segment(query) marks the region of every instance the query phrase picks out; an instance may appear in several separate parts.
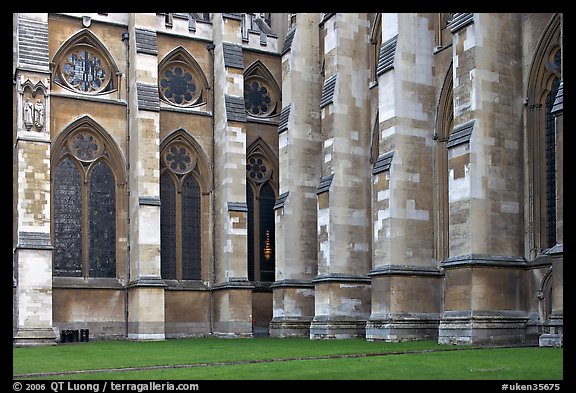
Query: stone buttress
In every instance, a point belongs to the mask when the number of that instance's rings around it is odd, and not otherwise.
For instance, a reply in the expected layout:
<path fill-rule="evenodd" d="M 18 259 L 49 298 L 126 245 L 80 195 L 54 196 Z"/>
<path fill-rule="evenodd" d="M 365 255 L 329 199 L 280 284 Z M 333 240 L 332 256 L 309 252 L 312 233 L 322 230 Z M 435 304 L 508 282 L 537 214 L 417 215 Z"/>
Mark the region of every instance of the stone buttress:
<path fill-rule="evenodd" d="M 128 22 L 130 68 L 128 78 L 129 87 L 128 105 L 130 109 L 129 118 L 129 178 L 130 192 L 129 196 L 130 248 L 130 276 L 128 286 L 128 318 L 127 335 L 129 339 L 165 339 L 164 317 L 164 292 L 165 284 L 161 277 L 160 248 L 160 189 L 159 128 L 160 108 L 158 90 L 158 66 L 156 33 L 155 29 L 156 17 L 154 13 L 131 13 Z"/>
<path fill-rule="evenodd" d="M 367 339 L 392 341 L 436 338 L 441 304 L 441 275 L 436 262 L 433 258 L 432 171 L 432 135 L 434 115 L 434 91 L 432 40 L 433 34 L 426 14 L 382 14 L 382 47 L 378 64 L 378 130 L 379 156 L 374 165 L 372 182 L 373 232 L 372 269 L 369 274 L 372 286 L 372 310 L 366 329 Z"/>
<path fill-rule="evenodd" d="M 365 325 L 370 313 L 370 281 L 367 275 L 370 267 L 370 167 L 369 158 L 370 128 L 368 119 L 369 107 L 367 86 L 369 73 L 367 47 L 357 43 L 368 41 L 369 21 L 365 14 L 327 14 L 321 23 L 320 54 L 324 59 L 324 84 L 320 103 L 321 115 L 322 150 L 322 173 L 317 189 L 318 274 L 313 281 L 315 285 L 315 314 L 310 327 L 310 339 L 365 337 Z"/>
<path fill-rule="evenodd" d="M 510 81 L 522 79 L 520 63 L 520 47 L 516 41 L 520 34 L 520 17 L 516 14 L 455 14 L 452 24 L 453 85 L 454 125 L 448 142 L 449 257 L 440 264 L 445 273 L 444 310 L 439 328 L 439 343 L 523 343 L 525 339 L 524 331 L 527 317 L 523 302 L 525 261 L 523 257 L 522 230 L 522 189 L 521 172 L 516 169 L 522 161 L 522 127 L 521 84 Z"/>
<path fill-rule="evenodd" d="M 246 115 L 243 96 L 244 76 L 242 57 L 240 18 L 233 14 L 216 14 L 212 17 L 214 50 L 214 134 L 215 216 L 215 281 L 213 291 L 213 335 L 252 336 L 252 293 L 253 285 L 248 281 L 247 262 L 247 218 L 248 212 L 246 200 Z M 237 56 L 227 56 L 236 52 Z M 225 55 L 224 46 L 228 49 Z"/>
<path fill-rule="evenodd" d="M 282 169 L 280 173 L 280 195 L 275 206 L 276 232 L 276 280 L 273 284 L 273 318 L 270 325 L 270 334 L 277 337 L 296 336 L 308 336 L 310 332 L 310 324 L 314 315 L 314 285 L 311 280 L 317 275 L 316 200 L 316 190 L 320 172 L 321 143 L 319 103 L 321 90 L 321 82 L 319 77 L 318 40 L 317 28 L 319 21 L 319 14 L 298 14 L 296 23 L 288 33 L 282 56 L 283 68 L 282 100 L 283 106 L 279 128 L 279 164 Z"/>
<path fill-rule="evenodd" d="M 14 82 L 16 86 L 14 93 L 13 126 L 13 166 L 15 186 L 13 190 L 13 251 L 14 311 L 13 340 L 15 346 L 28 346 L 42 344 L 55 344 L 56 337 L 53 330 L 52 309 L 52 245 L 50 233 L 51 212 L 50 207 L 50 95 L 50 77 L 48 47 L 48 27 L 47 14 L 13 14 L 15 30 L 14 43 Z"/>

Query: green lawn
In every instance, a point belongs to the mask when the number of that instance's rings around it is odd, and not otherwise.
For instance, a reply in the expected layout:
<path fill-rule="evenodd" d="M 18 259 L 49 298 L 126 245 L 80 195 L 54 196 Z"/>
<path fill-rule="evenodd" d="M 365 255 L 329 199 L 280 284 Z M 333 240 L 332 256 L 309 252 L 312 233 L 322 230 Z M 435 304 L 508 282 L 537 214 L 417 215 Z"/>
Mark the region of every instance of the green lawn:
<path fill-rule="evenodd" d="M 396 343 L 370 342 L 363 339 L 329 340 L 310 340 L 306 338 L 288 338 L 284 339 L 264 338 L 245 339 L 194 338 L 146 342 L 124 341 L 102 341 L 31 348 L 13 348 L 13 374 L 15 379 L 33 378 L 63 380 L 67 379 L 134 380 L 248 380 L 434 380 L 563 380 L 563 349 L 530 347 L 506 348 L 484 348 L 440 345 L 433 341 L 416 341 Z M 128 368 L 133 370 L 119 370 L 51 375 L 40 373 Z M 35 376 L 23 376 L 22 374 L 40 374 Z"/>

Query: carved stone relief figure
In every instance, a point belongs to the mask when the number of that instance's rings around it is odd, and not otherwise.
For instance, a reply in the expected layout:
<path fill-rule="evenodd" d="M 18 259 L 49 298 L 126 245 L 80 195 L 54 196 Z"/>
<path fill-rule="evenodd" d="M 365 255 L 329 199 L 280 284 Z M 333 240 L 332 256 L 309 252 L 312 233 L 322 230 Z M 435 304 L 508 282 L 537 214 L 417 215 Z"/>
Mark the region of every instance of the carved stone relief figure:
<path fill-rule="evenodd" d="M 33 105 L 29 98 L 27 98 L 24 104 L 24 124 L 27 129 L 31 128 L 33 124 Z"/>
<path fill-rule="evenodd" d="M 44 105 L 42 101 L 38 98 L 34 108 L 34 123 L 39 132 L 42 128 L 43 128 L 45 119 Z"/>

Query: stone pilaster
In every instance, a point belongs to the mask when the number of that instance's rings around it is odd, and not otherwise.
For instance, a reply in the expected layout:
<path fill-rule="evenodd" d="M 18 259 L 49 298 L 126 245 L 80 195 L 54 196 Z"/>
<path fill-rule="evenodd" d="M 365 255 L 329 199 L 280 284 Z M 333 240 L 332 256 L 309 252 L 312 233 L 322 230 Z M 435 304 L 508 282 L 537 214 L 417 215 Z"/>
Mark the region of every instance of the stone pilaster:
<path fill-rule="evenodd" d="M 252 284 L 248 281 L 247 266 L 247 219 L 248 211 L 246 201 L 246 117 L 243 94 L 243 67 L 240 24 L 241 19 L 239 14 L 217 14 L 212 15 L 214 47 L 213 51 L 214 73 L 214 128 L 215 224 L 215 281 L 213 291 L 213 331 L 215 335 L 252 336 Z"/>
<path fill-rule="evenodd" d="M 316 192 L 317 182 L 320 176 L 322 146 L 321 141 L 318 103 L 320 99 L 321 88 L 318 53 L 319 49 L 318 32 L 314 27 L 318 25 L 320 13 L 298 14 L 296 24 L 288 34 L 291 38 L 284 47 L 282 61 L 283 78 L 282 89 L 283 108 L 279 128 L 280 197 L 275 205 L 276 225 L 276 280 L 273 286 L 273 318 L 270 325 L 270 335 L 279 337 L 294 336 L 308 336 L 310 332 L 310 324 L 314 315 L 314 285 L 311 280 L 317 275 L 316 200 Z"/>
<path fill-rule="evenodd" d="M 128 304 L 128 338 L 140 340 L 165 339 L 164 322 L 164 283 L 161 278 L 160 246 L 159 127 L 159 113 L 157 44 L 155 26 L 157 16 L 153 13 L 134 13 L 129 15 L 129 71 L 128 75 L 129 91 L 128 97 L 129 117 L 129 142 L 128 153 L 129 168 L 130 272 Z"/>
<path fill-rule="evenodd" d="M 369 71 L 367 47 L 357 42 L 368 42 L 369 30 L 369 21 L 366 14 L 339 13 L 326 16 L 320 26 L 324 52 L 324 83 L 320 102 L 322 142 L 322 178 L 318 179 L 317 198 L 318 275 L 313 281 L 315 285 L 315 313 L 310 329 L 310 339 L 365 337 L 365 324 L 370 312 L 370 282 L 367 274 L 370 268 L 370 177 L 369 150 L 371 130 L 368 119 L 369 109 L 368 93 Z"/>
<path fill-rule="evenodd" d="M 50 234 L 50 127 L 49 121 L 50 99 L 50 79 L 48 45 L 48 14 L 15 14 L 13 23 L 15 36 L 14 64 L 15 68 L 14 79 L 13 144 L 13 208 L 14 219 L 13 238 L 14 251 L 13 270 L 15 297 L 14 311 L 15 319 L 13 342 L 15 346 L 27 346 L 47 344 L 55 344 L 56 336 L 53 329 L 52 310 L 52 248 Z"/>
<path fill-rule="evenodd" d="M 436 338 L 441 304 L 441 274 L 433 258 L 432 169 L 432 141 L 435 113 L 434 61 L 432 51 L 434 35 L 428 15 L 417 14 L 382 14 L 382 47 L 377 69 L 378 82 L 379 156 L 373 168 L 372 201 L 373 239 L 371 280 L 372 290 L 372 305 L 370 318 L 366 327 L 367 339 L 391 341 Z"/>
<path fill-rule="evenodd" d="M 455 14 L 451 25 L 453 45 L 454 127 L 447 143 L 449 179 L 449 256 L 441 265 L 445 272 L 444 310 L 439 329 L 439 342 L 472 344 L 489 343 L 525 343 L 525 328 L 528 317 L 521 300 L 524 269 L 522 221 L 522 177 L 518 167 L 522 161 L 522 122 L 521 85 L 512 81 L 522 80 L 520 50 L 516 40 L 520 35 L 520 16 L 516 14 Z"/>

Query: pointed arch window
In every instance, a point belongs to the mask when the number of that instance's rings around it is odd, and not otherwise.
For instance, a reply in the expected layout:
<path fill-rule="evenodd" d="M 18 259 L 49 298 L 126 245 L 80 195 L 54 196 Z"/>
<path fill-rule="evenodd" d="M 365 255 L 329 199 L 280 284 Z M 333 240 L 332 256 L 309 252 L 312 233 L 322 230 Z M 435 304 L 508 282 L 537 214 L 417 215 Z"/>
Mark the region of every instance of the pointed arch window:
<path fill-rule="evenodd" d="M 557 71 L 553 77 L 550 84 L 550 90 L 547 95 L 545 101 L 545 124 L 544 128 L 545 132 L 544 154 L 545 166 L 546 210 L 546 247 L 553 247 L 556 243 L 556 132 L 554 115 L 552 114 L 552 110 L 560 84 L 560 79 L 557 75 L 560 69 L 561 52 L 558 48 L 551 56 L 553 67 Z"/>
<path fill-rule="evenodd" d="M 435 129 L 433 137 L 435 141 L 433 149 L 434 155 L 434 170 L 433 174 L 434 184 L 434 192 L 433 196 L 434 210 L 434 256 L 437 261 L 441 261 L 449 257 L 449 181 L 448 144 L 449 138 L 453 128 L 453 118 L 454 114 L 453 103 L 453 88 L 452 65 L 450 65 L 445 77 L 438 104 L 437 111 Z"/>
<path fill-rule="evenodd" d="M 119 71 L 107 49 L 93 33 L 86 29 L 76 34 L 64 43 L 55 55 L 53 61 L 55 65 L 54 76 L 55 83 L 69 90 L 91 95 L 107 94 L 117 90 L 118 83 Z"/>
<path fill-rule="evenodd" d="M 206 78 L 200 67 L 188 51 L 182 47 L 178 47 L 168 54 L 159 64 L 159 72 L 158 81 L 160 97 L 165 102 L 173 106 L 182 107 L 193 107 L 205 104 L 207 95 L 208 83 Z"/>
<path fill-rule="evenodd" d="M 53 158 L 52 197 L 54 260 L 53 275 L 63 277 L 83 277 L 112 278 L 116 277 L 117 243 L 117 227 L 118 175 L 115 170 L 118 166 L 110 151 L 110 142 L 98 131 L 91 127 L 89 123 L 81 122 L 78 127 L 68 132 L 54 146 L 57 153 Z"/>
<path fill-rule="evenodd" d="M 528 206 L 526 219 L 527 225 L 527 252 L 530 258 L 534 258 L 547 249 L 556 245 L 557 186 L 562 179 L 556 177 L 556 158 L 558 149 L 554 116 L 552 112 L 553 104 L 556 98 L 561 80 L 561 23 L 559 14 L 555 14 L 551 19 L 536 48 L 528 79 L 528 87 L 526 104 L 527 126 L 526 138 L 528 157 L 531 167 L 526 173 L 528 188 L 527 198 Z"/>
<path fill-rule="evenodd" d="M 248 213 L 248 278 L 252 281 L 258 281 L 271 282 L 275 280 L 275 224 L 274 207 L 277 196 L 276 186 L 274 176 L 277 164 L 274 160 L 273 155 L 261 139 L 258 139 L 250 150 L 247 156 L 246 172 L 247 180 L 246 190 Z"/>
<path fill-rule="evenodd" d="M 161 201 L 161 274 L 163 279 L 174 280 L 201 280 L 202 240 L 202 189 L 206 187 L 205 179 L 207 170 L 205 160 L 195 144 L 192 144 L 184 131 L 180 130 L 169 138 L 162 144 L 161 153 L 160 197 Z"/>
<path fill-rule="evenodd" d="M 244 77 L 244 96 L 245 108 L 248 115 L 257 118 L 268 118 L 278 116 L 280 112 L 279 98 L 281 97 L 279 88 L 272 75 L 262 62 L 258 60 L 247 68 Z"/>

